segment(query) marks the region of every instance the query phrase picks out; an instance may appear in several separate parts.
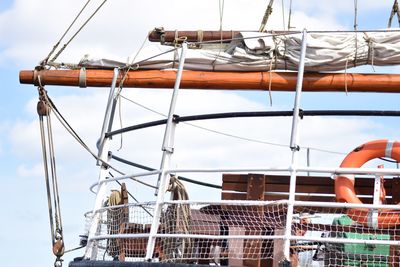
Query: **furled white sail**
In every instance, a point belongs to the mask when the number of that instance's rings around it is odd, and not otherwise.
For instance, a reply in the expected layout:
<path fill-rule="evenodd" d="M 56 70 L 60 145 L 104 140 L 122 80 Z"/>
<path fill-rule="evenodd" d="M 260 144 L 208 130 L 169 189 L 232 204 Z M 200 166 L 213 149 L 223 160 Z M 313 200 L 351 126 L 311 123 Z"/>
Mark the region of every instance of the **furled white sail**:
<path fill-rule="evenodd" d="M 300 54 L 301 34 L 297 33 L 281 34 L 276 34 L 253 32 L 241 32 L 230 44 L 218 49 L 205 45 L 200 49 L 189 49 L 185 63 L 185 69 L 209 71 L 257 71 L 280 70 L 297 70 Z M 308 34 L 307 43 L 307 52 L 305 64 L 305 71 L 338 71 L 356 66 L 367 65 L 385 66 L 400 64 L 400 31 L 379 31 L 377 32 L 312 32 Z M 140 54 L 136 61 L 138 69 L 167 69 L 176 67 L 178 52 L 171 50 L 170 46 L 152 45 L 145 48 Z M 99 68 L 104 68 L 127 65 L 124 63 L 106 59 L 96 60 L 84 59 L 80 62 L 80 66 Z"/>

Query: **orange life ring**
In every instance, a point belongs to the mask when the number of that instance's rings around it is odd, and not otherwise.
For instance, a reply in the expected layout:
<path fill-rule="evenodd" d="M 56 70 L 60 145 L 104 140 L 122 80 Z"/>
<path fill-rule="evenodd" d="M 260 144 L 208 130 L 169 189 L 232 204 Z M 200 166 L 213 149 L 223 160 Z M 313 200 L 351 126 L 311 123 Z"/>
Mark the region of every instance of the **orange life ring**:
<path fill-rule="evenodd" d="M 358 168 L 360 167 L 370 160 L 377 158 L 384 157 L 391 158 L 399 162 L 400 162 L 400 142 L 384 140 L 376 140 L 364 144 L 358 147 L 348 154 L 342 162 L 340 167 L 347 168 Z M 348 209 L 346 213 L 351 219 L 369 227 L 378 228 L 392 228 L 399 224 L 400 224 L 400 210 L 382 210 L 378 211 L 378 217 L 376 221 L 372 220 L 372 214 L 369 209 L 356 208 L 358 209 Z M 351 203 L 362 204 L 361 200 L 356 195 L 354 187 L 355 182 L 354 175 L 342 175 L 335 177 L 335 192 L 337 201 Z M 385 196 L 385 192 L 384 187 L 381 187 L 381 193 L 380 198 L 384 200 Z"/>

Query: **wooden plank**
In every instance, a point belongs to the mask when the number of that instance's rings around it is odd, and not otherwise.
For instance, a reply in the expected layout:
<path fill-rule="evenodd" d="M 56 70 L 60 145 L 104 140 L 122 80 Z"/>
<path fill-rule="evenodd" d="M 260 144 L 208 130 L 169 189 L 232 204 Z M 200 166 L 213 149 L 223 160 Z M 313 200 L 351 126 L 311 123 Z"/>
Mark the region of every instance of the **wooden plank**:
<path fill-rule="evenodd" d="M 222 186 L 222 190 L 225 191 L 234 191 L 243 192 L 247 192 L 247 183 L 223 183 Z"/>
<path fill-rule="evenodd" d="M 334 187 L 334 181 L 330 177 L 314 176 L 298 176 L 296 184 L 299 185 L 328 186 Z M 223 174 L 223 191 L 225 187 L 233 187 L 229 184 L 236 184 L 240 185 L 247 184 L 248 175 L 238 174 Z M 290 178 L 289 176 L 276 176 L 266 175 L 266 182 L 267 188 L 273 184 L 280 184 L 282 185 L 289 184 Z M 369 187 L 373 188 L 374 183 L 374 179 L 360 178 L 356 178 L 355 188 Z M 393 179 L 389 178 L 385 180 L 384 185 L 387 192 L 391 192 Z M 239 188 L 245 188 L 240 186 L 239 186 Z M 230 188 L 225 190 L 231 190 Z"/>
<path fill-rule="evenodd" d="M 400 202 L 400 177 L 394 177 L 392 183 L 391 192 L 392 190 L 391 194 L 387 192 L 389 191 L 387 189 L 386 180 L 385 183 L 385 187 L 387 195 L 392 195 L 392 203 L 396 203 L 396 204 Z"/>
<path fill-rule="evenodd" d="M 226 192 L 222 192 L 221 195 L 221 199 L 224 200 L 247 200 L 247 194 L 245 193 Z"/>
<path fill-rule="evenodd" d="M 335 194 L 334 187 L 329 186 L 317 185 L 296 185 L 296 193 L 312 193 L 331 194 Z M 247 192 L 247 185 L 243 183 L 224 183 L 222 190 L 226 191 Z M 265 192 L 289 192 L 289 185 L 283 184 L 265 184 Z M 357 194 L 362 195 L 373 195 L 373 187 L 356 187 L 355 190 Z M 392 196 L 392 188 L 386 188 L 386 196 Z"/>
<path fill-rule="evenodd" d="M 248 177 L 249 177 L 247 187 L 247 200 L 264 200 L 265 184 L 265 176 L 261 174 L 249 174 Z"/>
<path fill-rule="evenodd" d="M 253 259 L 245 259 L 243 262 L 245 266 L 254 267 L 259 267 L 263 266 L 261 258 L 263 244 L 263 240 L 259 239 L 257 240 L 245 240 L 243 249 L 245 256 L 250 257 L 258 257 Z M 247 200 L 264 200 L 265 184 L 265 176 L 262 174 L 248 174 L 247 193 Z M 265 222 L 264 210 L 264 206 L 259 206 L 255 207 L 247 207 L 253 211 L 250 216 L 251 223 L 246 225 L 250 226 L 254 225 L 254 222 Z M 253 229 L 246 227 L 246 235 L 262 235 L 263 231 L 257 227 Z"/>

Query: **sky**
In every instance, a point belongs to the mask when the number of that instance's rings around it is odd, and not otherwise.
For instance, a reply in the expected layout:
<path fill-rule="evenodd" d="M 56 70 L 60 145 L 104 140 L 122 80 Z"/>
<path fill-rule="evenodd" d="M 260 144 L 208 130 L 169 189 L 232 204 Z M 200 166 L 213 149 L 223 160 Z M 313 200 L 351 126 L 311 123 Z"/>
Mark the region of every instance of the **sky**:
<path fill-rule="evenodd" d="M 0 221 L 0 253 L 3 265 L 11 267 L 24 266 L 36 267 L 52 266 L 54 259 L 51 252 L 49 223 L 40 144 L 39 126 L 36 112 L 37 92 L 35 86 L 19 85 L 18 72 L 23 69 L 31 70 L 47 55 L 86 1 L 74 0 L 0 0 L 0 77 L 2 92 L 0 126 L 0 157 L 3 167 L 0 176 L 3 187 L 1 198 L 5 210 Z M 150 30 L 160 26 L 173 30 L 217 30 L 220 26 L 219 2 L 214 0 L 190 1 L 177 0 L 163 1 L 120 0 L 107 2 L 104 6 L 60 56 L 60 61 L 77 63 L 84 56 L 129 59 L 136 53 Z M 290 151 L 287 147 L 271 146 L 220 135 L 183 124 L 178 127 L 176 146 L 172 167 L 183 168 L 208 167 L 242 167 L 287 166 L 290 162 Z M 65 239 L 67 250 L 80 244 L 78 235 L 84 233 L 84 213 L 94 208 L 94 195 L 87 189 L 98 179 L 98 169 L 93 158 L 71 138 L 53 117 L 55 145 Z M 381 138 L 398 139 L 398 120 L 391 118 L 328 118 L 312 117 L 301 121 L 300 140 L 301 147 L 310 147 L 344 153 L 367 141 Z M 236 92 L 186 90 L 180 93 L 176 114 L 183 115 L 218 112 L 266 110 L 292 110 L 294 93 L 272 93 L 272 107 L 267 92 L 240 93 Z M 107 88 L 72 88 L 47 86 L 48 93 L 61 112 L 93 151 L 100 133 L 107 96 Z M 297 29 L 324 30 L 344 30 L 354 28 L 354 2 L 350 1 L 293 0 L 292 23 Z M 223 121 L 196 122 L 196 125 L 246 138 L 287 145 L 290 137 L 291 119 L 231 119 Z M 323 94 L 305 94 L 301 98 L 302 109 L 377 109 L 398 110 L 399 97 L 394 94 L 327 93 Z M 163 127 L 124 134 L 120 151 L 120 138 L 113 138 L 115 154 L 152 167 L 159 166 Z M 225 0 L 222 27 L 227 30 L 257 30 L 268 1 Z M 359 0 L 358 5 L 358 29 L 381 29 L 386 27 L 392 1 Z M 149 108 L 166 114 L 171 91 L 124 89 L 123 95 Z M 123 126 L 159 119 L 163 117 L 123 99 L 121 117 Z M 283 1 L 275 1 L 274 10 L 266 29 L 280 30 L 287 22 L 289 0 Z M 334 167 L 339 166 L 344 154 L 324 153 L 313 150 L 311 154 L 312 166 Z M 153 190 L 140 188 L 133 182 L 128 189 L 142 201 L 152 199 Z M 187 184 L 192 199 L 204 198 L 204 189 Z M 189 176 L 217 184 L 221 183 L 220 173 L 206 177 L 194 175 Z M 399 67 L 375 68 L 379 72 L 398 73 Z M 220 192 L 208 188 L 207 197 L 216 201 Z M 82 254 L 81 250 L 65 256 L 65 263 Z M 128 173 L 139 171 L 111 162 Z M 101 2 L 92 0 L 89 10 L 93 10 Z M 355 71 L 373 72 L 371 67 L 365 67 Z M 302 149 L 300 163 L 305 165 L 305 153 Z M 115 127 L 121 127 L 118 118 Z"/>

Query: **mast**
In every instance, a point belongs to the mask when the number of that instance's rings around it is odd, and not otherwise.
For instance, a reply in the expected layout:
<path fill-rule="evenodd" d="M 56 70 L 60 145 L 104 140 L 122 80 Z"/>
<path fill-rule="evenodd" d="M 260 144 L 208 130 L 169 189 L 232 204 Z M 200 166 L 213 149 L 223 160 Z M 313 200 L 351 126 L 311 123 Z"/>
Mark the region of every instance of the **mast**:
<path fill-rule="evenodd" d="M 237 90 L 268 90 L 271 81 L 271 91 L 294 91 L 296 86 L 297 72 L 216 72 L 184 70 L 182 74 L 181 89 L 198 89 Z M 400 74 L 372 74 L 346 73 L 305 73 L 302 85 L 305 92 L 345 92 L 347 87 L 347 92 L 365 92 L 396 93 L 400 93 Z M 19 73 L 20 83 L 38 85 L 40 80 L 41 85 L 53 85 L 83 87 L 108 87 L 111 83 L 113 75 L 113 70 L 95 69 L 82 69 L 78 70 L 24 70 Z M 136 71 L 129 71 L 123 87 L 146 88 L 173 88 L 176 76 L 176 70 L 134 70 Z M 117 83 L 119 84 L 123 74 L 120 74 Z"/>

